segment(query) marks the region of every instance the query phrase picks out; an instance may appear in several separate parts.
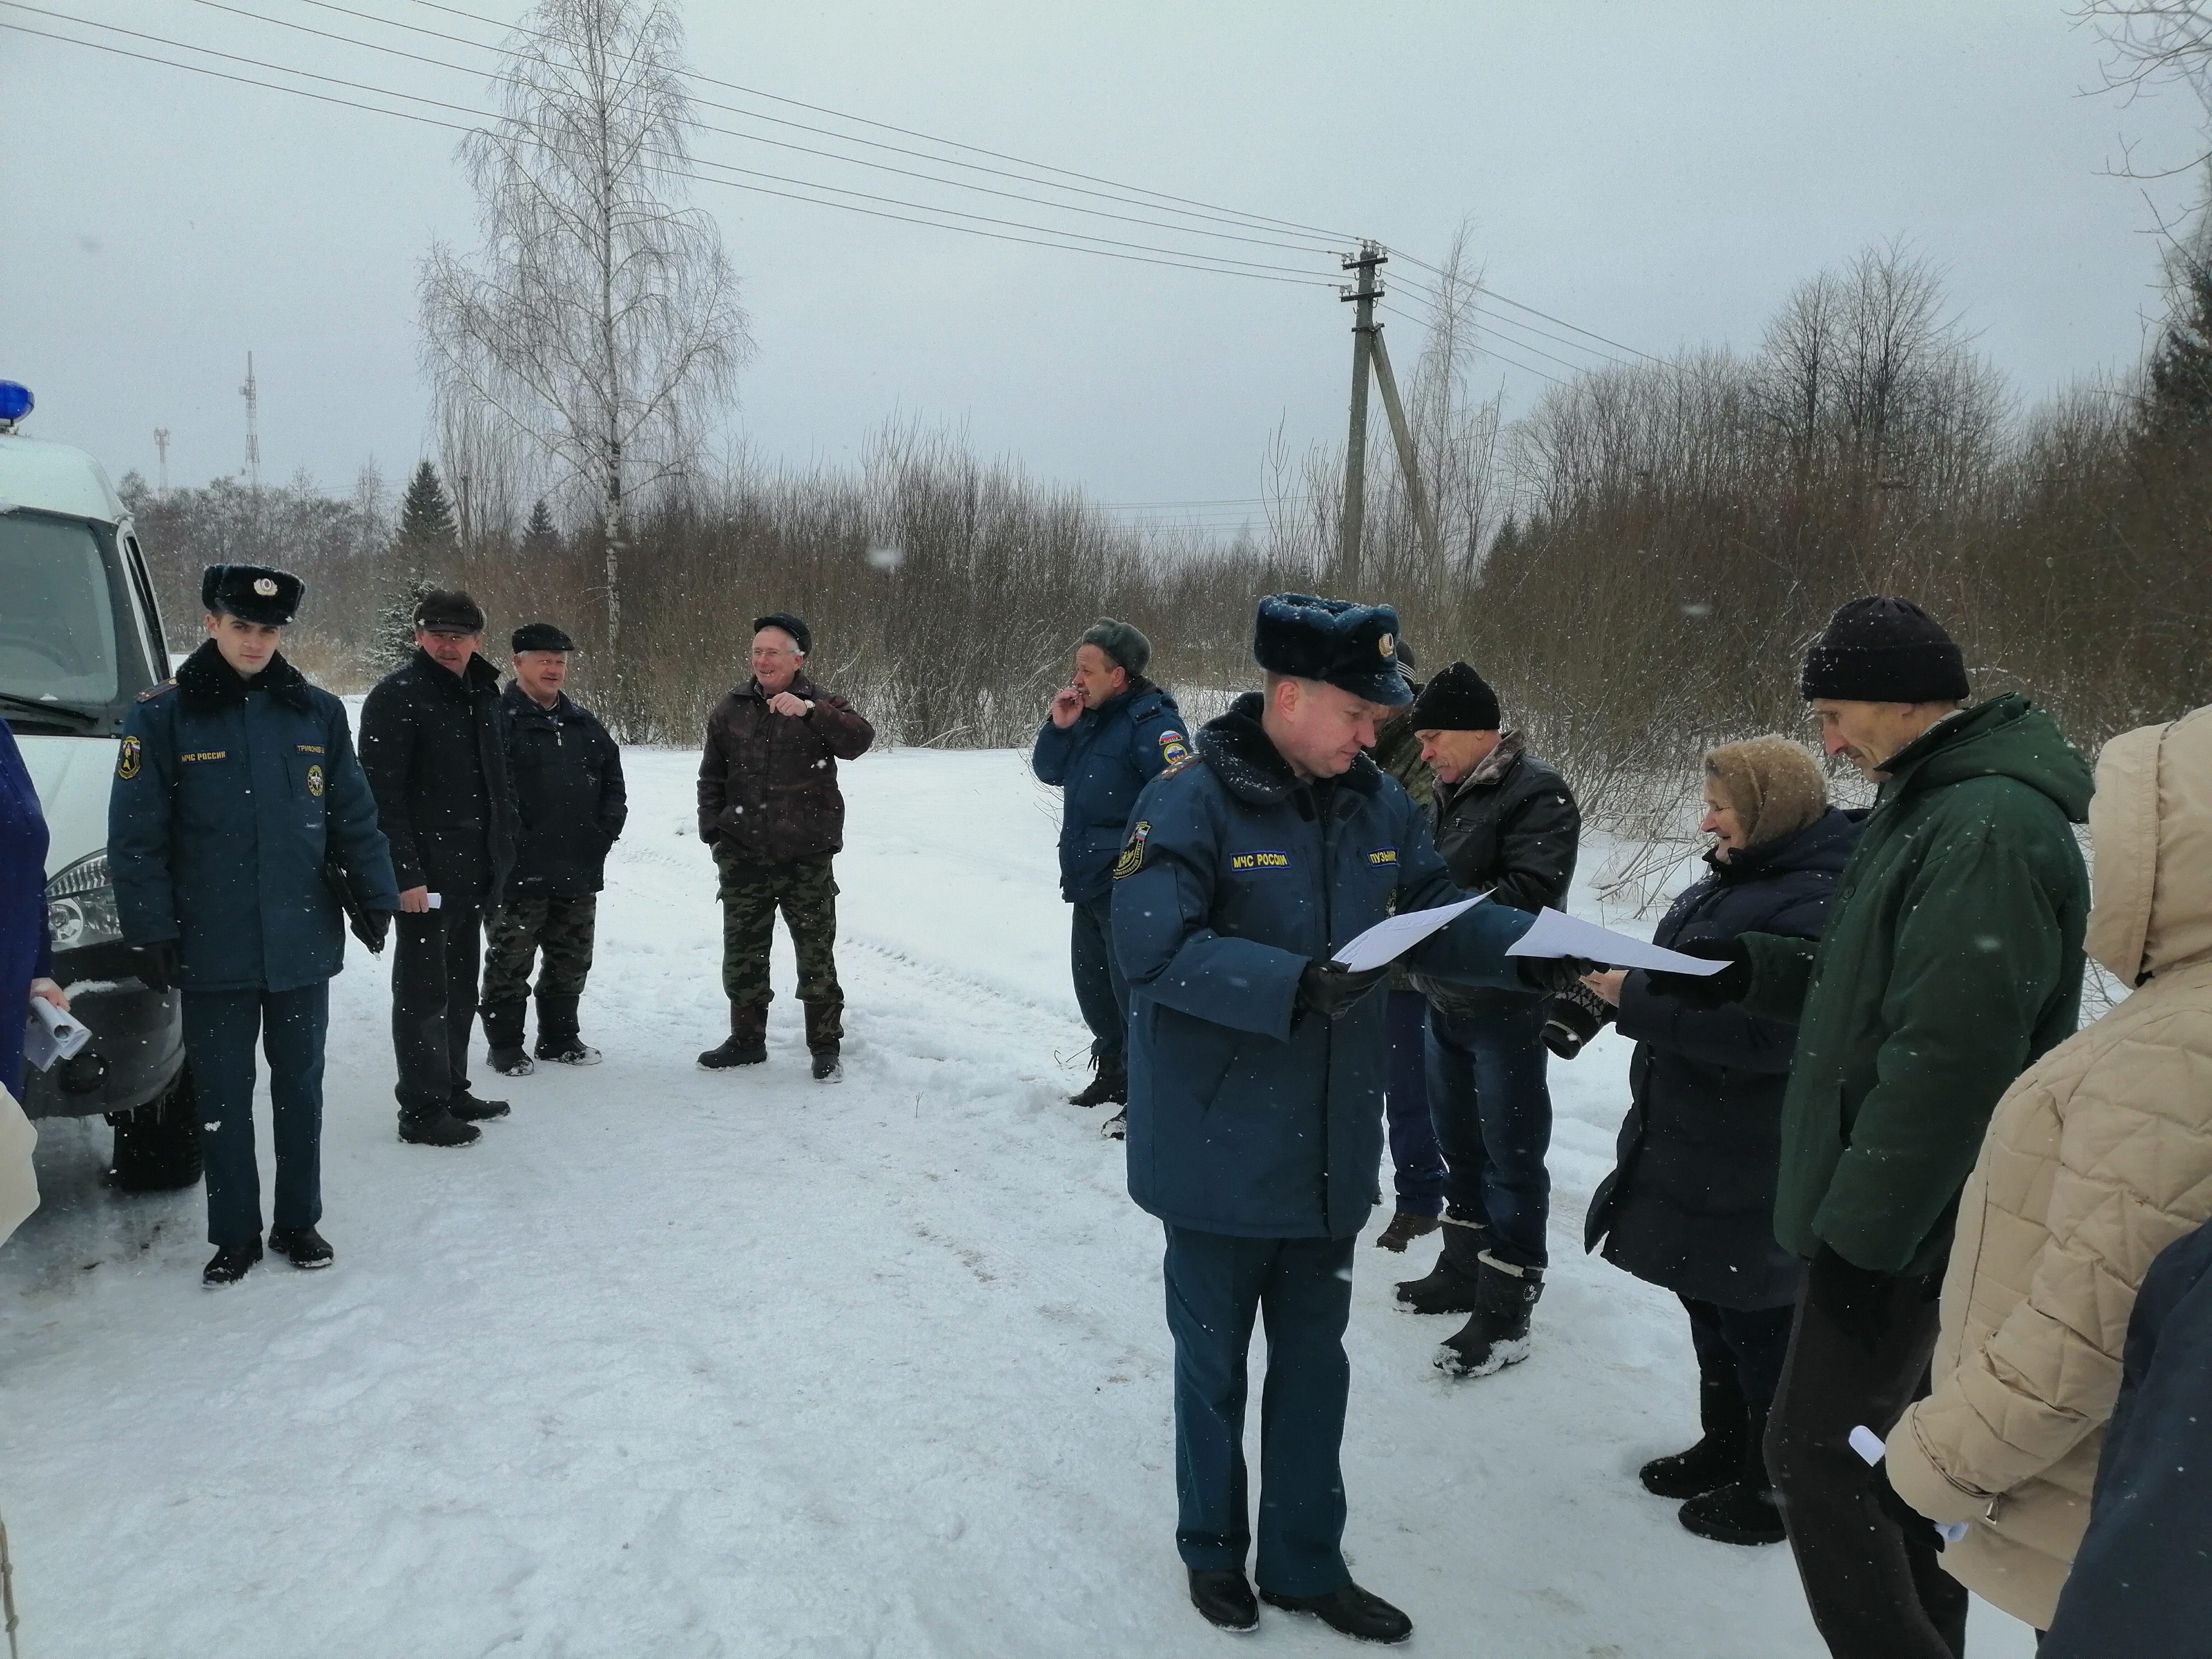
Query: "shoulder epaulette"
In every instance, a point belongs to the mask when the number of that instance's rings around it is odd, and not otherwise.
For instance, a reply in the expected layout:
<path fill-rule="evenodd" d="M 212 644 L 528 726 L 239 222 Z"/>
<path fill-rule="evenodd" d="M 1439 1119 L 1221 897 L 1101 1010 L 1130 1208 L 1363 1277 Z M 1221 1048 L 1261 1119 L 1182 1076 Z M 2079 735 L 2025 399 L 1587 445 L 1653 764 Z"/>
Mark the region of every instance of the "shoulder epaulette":
<path fill-rule="evenodd" d="M 1206 757 L 1202 752 L 1194 750 L 1165 767 L 1158 775 L 1162 777 L 1172 777 L 1204 763 Z"/>
<path fill-rule="evenodd" d="M 137 693 L 136 701 L 142 703 L 149 702 L 176 688 L 177 683 L 173 677 Z"/>

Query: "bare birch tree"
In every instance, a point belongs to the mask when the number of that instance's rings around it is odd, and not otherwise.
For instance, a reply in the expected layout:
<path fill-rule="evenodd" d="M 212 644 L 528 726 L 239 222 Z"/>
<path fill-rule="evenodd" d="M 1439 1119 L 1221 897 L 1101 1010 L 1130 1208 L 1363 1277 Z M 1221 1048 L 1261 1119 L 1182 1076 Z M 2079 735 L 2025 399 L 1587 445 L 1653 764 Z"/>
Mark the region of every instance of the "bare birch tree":
<path fill-rule="evenodd" d="M 620 665 L 622 562 L 629 498 L 685 466 L 751 348 L 731 269 L 712 219 L 683 204 L 691 170 L 686 141 L 691 104 L 683 77 L 681 24 L 665 0 L 541 0 L 507 41 L 498 86 L 501 118 L 464 138 L 458 154 L 477 195 L 483 247 L 472 261 L 434 244 L 419 283 L 424 356 L 441 396 L 493 410 L 551 462 L 589 489 L 604 528 L 607 659 Z"/>

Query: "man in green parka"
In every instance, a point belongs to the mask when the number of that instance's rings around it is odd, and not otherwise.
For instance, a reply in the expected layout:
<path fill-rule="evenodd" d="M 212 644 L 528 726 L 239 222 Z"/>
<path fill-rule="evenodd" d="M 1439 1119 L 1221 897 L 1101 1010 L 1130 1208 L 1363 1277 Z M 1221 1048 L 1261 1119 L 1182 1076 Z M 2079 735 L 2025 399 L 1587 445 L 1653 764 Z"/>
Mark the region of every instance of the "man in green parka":
<path fill-rule="evenodd" d="M 1713 978 L 1654 975 L 1654 985 L 1698 1006 L 1728 1003 L 1799 1027 L 1783 1114 L 1777 1237 L 1810 1263 L 1766 1439 L 1766 1456 L 1815 1624 L 1838 1659 L 1946 1659 L 1963 1653 L 1967 1591 L 1941 1570 L 1933 1527 L 1901 1522 L 1883 1480 L 1849 1447 L 1855 1425 L 1884 1435 L 1925 1386 L 1956 1206 L 1996 1101 L 2020 1072 L 2077 1029 L 2089 886 L 2073 826 L 2086 821 L 2093 775 L 2048 714 L 2016 693 L 1972 705 L 1961 652 L 1938 623 L 1910 600 L 1868 596 L 1839 608 L 1807 657 L 1801 689 L 1820 719 L 1826 752 L 1849 757 L 1880 789 L 1817 942 L 1757 933 L 1690 951 L 1728 963 Z"/>

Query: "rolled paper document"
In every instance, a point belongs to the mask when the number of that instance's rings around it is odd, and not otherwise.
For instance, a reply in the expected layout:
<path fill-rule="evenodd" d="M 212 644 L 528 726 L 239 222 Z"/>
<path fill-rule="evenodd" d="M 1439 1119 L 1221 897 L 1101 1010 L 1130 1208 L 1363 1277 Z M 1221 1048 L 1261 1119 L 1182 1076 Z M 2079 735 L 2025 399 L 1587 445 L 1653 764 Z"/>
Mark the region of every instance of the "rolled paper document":
<path fill-rule="evenodd" d="M 91 1031 L 72 1015 L 41 998 L 32 998 L 29 1015 L 25 1035 L 26 1061 L 40 1071 L 48 1070 L 56 1061 L 70 1059 L 81 1051 L 90 1040 Z"/>
<path fill-rule="evenodd" d="M 1864 1425 L 1853 1427 L 1848 1437 L 1850 1446 L 1870 1467 L 1879 1464 L 1887 1453 L 1884 1440 Z M 1947 1545 L 1958 1542 L 1966 1536 L 1969 1529 L 1968 1523 L 1929 1522 Z"/>

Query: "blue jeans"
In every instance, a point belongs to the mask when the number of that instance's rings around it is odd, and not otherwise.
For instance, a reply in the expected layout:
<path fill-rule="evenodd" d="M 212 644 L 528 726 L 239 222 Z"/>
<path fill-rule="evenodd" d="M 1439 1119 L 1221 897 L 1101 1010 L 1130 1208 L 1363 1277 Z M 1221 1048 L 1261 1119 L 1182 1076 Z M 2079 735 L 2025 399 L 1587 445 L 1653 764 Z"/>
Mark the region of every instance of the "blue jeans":
<path fill-rule="evenodd" d="M 1129 996 L 1127 985 L 1112 945 L 1110 893 L 1072 902 L 1071 956 L 1074 990 L 1084 1020 L 1094 1037 L 1091 1053 L 1102 1067 L 1123 1064 Z"/>
<path fill-rule="evenodd" d="M 1553 1122 L 1546 1072 L 1547 1052 L 1541 1041 L 1549 999 L 1530 998 L 1498 1012 L 1457 1018 L 1431 1008 L 1426 1051 L 1431 1110 L 1447 1166 L 1446 1216 L 1484 1231 L 1483 1248 L 1510 1265 L 1542 1268 L 1547 1264 L 1548 1171 L 1545 1163 Z"/>
<path fill-rule="evenodd" d="M 184 991 L 183 1025 L 198 1111 L 201 1115 L 210 1243 L 220 1247 L 258 1239 L 263 1231 L 252 1106 L 257 1074 L 253 1051 L 258 1035 L 269 1063 L 276 1173 L 273 1224 L 281 1229 L 312 1226 L 320 1219 L 319 1169 L 325 1042 L 328 1022 L 328 982 L 323 981 L 284 993 Z"/>
<path fill-rule="evenodd" d="M 1386 1018 L 1390 1046 L 1387 1085 L 1387 1116 L 1398 1212 L 1425 1217 L 1437 1217 L 1443 1209 L 1446 1167 L 1431 1116 L 1426 1079 L 1425 1031 L 1428 1002 L 1419 992 L 1394 988 L 1389 990 Z"/>
<path fill-rule="evenodd" d="M 1350 1373 L 1341 1340 L 1348 1321 L 1354 1239 L 1242 1237 L 1167 1225 L 1164 1270 L 1167 1316 L 1176 1350 L 1174 1398 L 1180 1557 L 1192 1571 L 1242 1571 L 1252 1536 L 1243 1449 L 1248 1355 L 1255 1316 L 1264 1316 L 1268 1353 L 1261 1402 L 1261 1483 L 1255 1579 L 1261 1587 L 1286 1595 L 1323 1595 L 1350 1582 L 1340 1547 L 1346 1510 L 1339 1459 Z"/>

